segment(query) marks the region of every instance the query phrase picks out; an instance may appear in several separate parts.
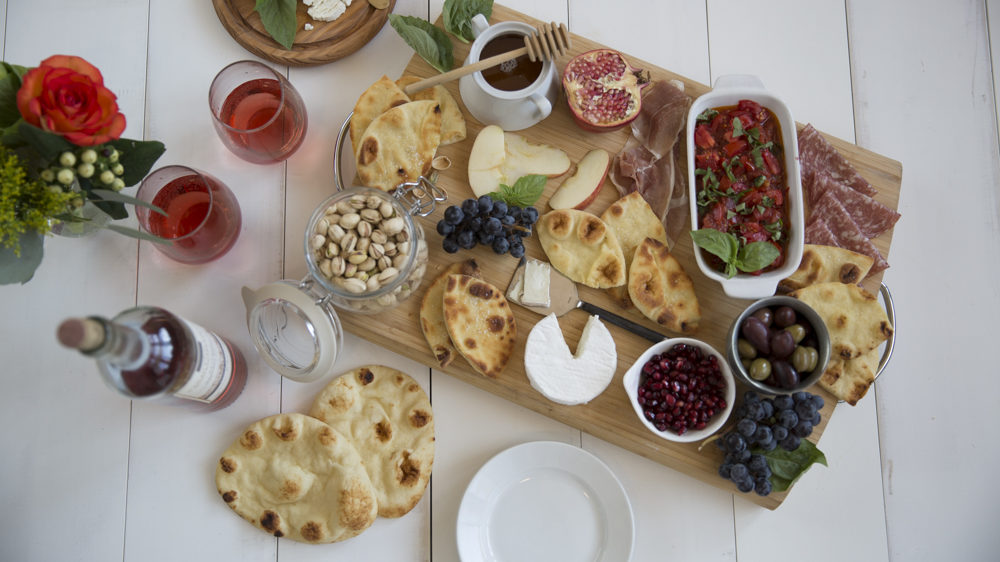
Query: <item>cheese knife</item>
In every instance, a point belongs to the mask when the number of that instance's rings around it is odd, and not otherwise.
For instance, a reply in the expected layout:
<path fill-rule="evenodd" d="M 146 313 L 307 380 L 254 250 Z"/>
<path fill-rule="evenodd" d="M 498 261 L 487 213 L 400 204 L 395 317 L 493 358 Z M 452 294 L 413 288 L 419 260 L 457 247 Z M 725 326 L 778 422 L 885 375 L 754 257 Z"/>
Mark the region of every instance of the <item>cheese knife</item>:
<path fill-rule="evenodd" d="M 554 313 L 558 316 L 562 316 L 572 310 L 580 309 L 603 320 L 633 333 L 655 343 L 667 339 L 664 335 L 593 304 L 581 300 L 576 283 L 550 266 L 550 302 L 549 306 L 538 306 L 526 304 L 520 301 L 510 288 L 518 284 L 519 278 L 523 284 L 527 260 L 522 257 L 513 275 L 508 287 L 507 298 L 516 304 L 543 316 Z"/>

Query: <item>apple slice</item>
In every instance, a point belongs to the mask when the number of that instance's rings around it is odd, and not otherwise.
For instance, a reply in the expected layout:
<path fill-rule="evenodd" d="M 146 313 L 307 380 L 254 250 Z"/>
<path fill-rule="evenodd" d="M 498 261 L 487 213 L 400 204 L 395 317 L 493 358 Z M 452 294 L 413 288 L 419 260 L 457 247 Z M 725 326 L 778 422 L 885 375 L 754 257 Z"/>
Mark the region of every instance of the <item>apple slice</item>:
<path fill-rule="evenodd" d="M 481 130 L 475 140 L 469 156 L 468 172 L 470 186 L 477 197 L 496 191 L 501 183 L 505 183 L 506 179 L 501 169 L 506 159 L 504 131 L 499 126 L 490 125 Z"/>
<path fill-rule="evenodd" d="M 584 155 L 578 164 L 575 173 L 564 181 L 549 200 L 549 206 L 553 209 L 575 209 L 582 210 L 596 199 L 607 175 L 610 164 L 610 156 L 608 152 L 602 149 L 594 149 Z"/>
<path fill-rule="evenodd" d="M 532 174 L 538 174 L 550 177 L 557 177 L 567 172 L 571 166 L 571 162 L 568 156 L 563 150 L 544 144 L 537 144 L 529 141 L 523 136 L 513 133 L 504 133 L 506 152 L 506 159 L 503 165 L 504 176 L 512 183 L 522 176 Z"/>

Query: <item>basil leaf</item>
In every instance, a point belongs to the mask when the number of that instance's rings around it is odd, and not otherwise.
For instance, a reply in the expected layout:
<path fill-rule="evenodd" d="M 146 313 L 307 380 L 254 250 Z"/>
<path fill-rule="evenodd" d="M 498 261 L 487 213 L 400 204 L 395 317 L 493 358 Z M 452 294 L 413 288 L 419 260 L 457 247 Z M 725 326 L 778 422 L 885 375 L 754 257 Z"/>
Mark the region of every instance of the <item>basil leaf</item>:
<path fill-rule="evenodd" d="M 745 132 L 742 125 L 742 121 L 738 117 L 734 117 L 732 122 L 733 128 L 733 132 L 732 136 L 734 139 L 745 134 Z"/>
<path fill-rule="evenodd" d="M 779 249 L 769 242 L 765 241 L 755 241 L 740 248 L 734 264 L 740 270 L 748 273 L 755 272 L 773 263 L 780 253 Z"/>
<path fill-rule="evenodd" d="M 501 184 L 499 191 L 489 193 L 489 196 L 497 200 L 501 200 L 510 205 L 516 205 L 523 208 L 534 205 L 543 193 L 546 182 L 548 178 L 544 175 L 534 174 L 530 174 L 521 177 L 511 186 Z"/>
<path fill-rule="evenodd" d="M 292 49 L 297 25 L 296 18 L 296 12 L 297 0 L 257 0 L 254 10 L 259 14 L 266 31 L 280 44 L 287 49 Z"/>
<path fill-rule="evenodd" d="M 444 32 L 427 21 L 417 17 L 391 14 L 388 17 L 391 25 L 409 46 L 423 59 L 440 72 L 446 72 L 452 68 L 454 64 L 452 43 Z"/>
<path fill-rule="evenodd" d="M 697 116 L 696 121 L 700 122 L 701 121 L 710 121 L 716 117 L 720 113 L 714 109 L 707 109 Z"/>
<path fill-rule="evenodd" d="M 709 228 L 704 228 L 691 232 L 692 239 L 699 247 L 723 260 L 727 264 L 732 263 L 737 257 L 739 242 L 732 234 Z"/>
<path fill-rule="evenodd" d="M 818 463 L 828 467 L 825 455 L 811 441 L 802 440 L 800 446 L 793 451 L 786 451 L 780 448 L 769 451 L 757 451 L 765 457 L 772 472 L 770 479 L 773 491 L 780 492 L 786 490 L 814 464 Z"/>
<path fill-rule="evenodd" d="M 445 0 L 442 10 L 442 18 L 444 29 L 463 42 L 468 43 L 475 39 L 472 28 L 471 21 L 476 14 L 483 14 L 488 20 L 492 13 L 493 0 Z"/>

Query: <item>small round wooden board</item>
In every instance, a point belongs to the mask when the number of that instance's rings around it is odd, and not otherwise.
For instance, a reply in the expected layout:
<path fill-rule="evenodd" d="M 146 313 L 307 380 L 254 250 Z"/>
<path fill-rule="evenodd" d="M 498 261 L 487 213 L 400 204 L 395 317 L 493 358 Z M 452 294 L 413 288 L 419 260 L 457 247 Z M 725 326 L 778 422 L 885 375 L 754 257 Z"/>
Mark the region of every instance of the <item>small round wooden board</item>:
<path fill-rule="evenodd" d="M 315 21 L 307 15 L 307 6 L 297 1 L 296 16 L 296 32 L 292 49 L 286 49 L 278 43 L 267 33 L 258 14 L 254 10 L 256 0 L 213 0 L 214 7 L 223 26 L 238 43 L 252 53 L 271 62 L 293 66 L 314 66 L 338 60 L 360 49 L 382 29 L 395 5 L 395 0 L 389 0 L 387 9 L 376 9 L 366 0 L 354 0 L 343 15 L 331 22 Z M 314 28 L 308 31 L 304 29 L 305 23 L 311 23 Z"/>

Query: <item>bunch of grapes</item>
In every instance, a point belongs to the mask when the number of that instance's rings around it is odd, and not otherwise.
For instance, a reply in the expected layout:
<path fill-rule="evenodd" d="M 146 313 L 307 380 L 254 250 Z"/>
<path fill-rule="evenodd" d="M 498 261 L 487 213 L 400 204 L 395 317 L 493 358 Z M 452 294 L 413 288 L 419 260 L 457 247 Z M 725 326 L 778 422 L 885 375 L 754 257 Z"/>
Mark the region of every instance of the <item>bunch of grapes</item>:
<path fill-rule="evenodd" d="M 734 410 L 735 427 L 715 442 L 725 453 L 725 458 L 719 468 L 719 475 L 732 481 L 742 493 L 753 491 L 762 496 L 768 495 L 771 491 L 770 477 L 771 473 L 765 454 L 779 447 L 787 451 L 794 451 L 799 447 L 801 440 L 807 438 L 821 421 L 821 410 L 824 405 L 823 397 L 800 391 L 790 395 L 780 395 L 773 398 L 763 398 L 754 391 L 747 391 L 743 403 Z"/>
<path fill-rule="evenodd" d="M 539 215 L 538 210 L 532 206 L 521 208 L 485 195 L 475 199 L 467 199 L 459 205 L 448 207 L 445 211 L 444 218 L 437 223 L 437 232 L 443 236 L 442 247 L 447 253 L 455 253 L 460 249 L 472 249 L 478 244 L 490 246 L 496 254 L 502 255 L 509 252 L 512 257 L 521 258 L 525 251 L 522 239 L 531 235 L 533 226 Z"/>

